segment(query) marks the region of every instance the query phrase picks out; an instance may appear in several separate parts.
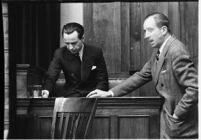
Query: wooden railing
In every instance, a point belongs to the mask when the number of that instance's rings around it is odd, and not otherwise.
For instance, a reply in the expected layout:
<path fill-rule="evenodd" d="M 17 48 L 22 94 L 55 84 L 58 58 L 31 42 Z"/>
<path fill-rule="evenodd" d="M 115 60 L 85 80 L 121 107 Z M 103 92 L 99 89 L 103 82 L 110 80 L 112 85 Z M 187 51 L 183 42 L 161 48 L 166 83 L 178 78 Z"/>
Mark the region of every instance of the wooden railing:
<path fill-rule="evenodd" d="M 91 127 L 89 138 L 97 139 L 100 138 L 159 138 L 160 134 L 160 109 L 162 105 L 162 98 L 158 97 L 117 97 L 113 98 L 99 98 L 95 117 L 92 128 Z M 17 117 L 15 138 L 39 138 L 46 139 L 50 138 L 50 132 L 52 117 L 53 110 L 55 98 L 41 99 L 43 98 L 34 99 L 36 98 L 22 98 L 17 100 Z"/>

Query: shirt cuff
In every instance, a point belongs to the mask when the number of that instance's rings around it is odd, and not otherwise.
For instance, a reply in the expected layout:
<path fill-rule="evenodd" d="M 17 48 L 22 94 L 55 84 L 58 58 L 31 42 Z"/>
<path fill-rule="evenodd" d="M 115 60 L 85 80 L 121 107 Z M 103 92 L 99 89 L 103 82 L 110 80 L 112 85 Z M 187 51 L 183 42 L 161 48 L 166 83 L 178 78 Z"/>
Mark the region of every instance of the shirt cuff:
<path fill-rule="evenodd" d="M 114 97 L 114 93 L 110 90 L 108 92 L 110 93 L 111 97 Z"/>

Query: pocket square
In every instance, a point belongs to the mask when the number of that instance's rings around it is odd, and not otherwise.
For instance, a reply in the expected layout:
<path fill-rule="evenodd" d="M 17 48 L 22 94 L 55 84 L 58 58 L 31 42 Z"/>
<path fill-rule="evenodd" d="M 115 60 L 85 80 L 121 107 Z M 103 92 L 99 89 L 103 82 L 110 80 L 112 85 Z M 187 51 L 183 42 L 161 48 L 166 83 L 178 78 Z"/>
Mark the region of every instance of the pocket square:
<path fill-rule="evenodd" d="M 96 69 L 96 66 L 92 66 L 92 69 L 90 70 L 92 70 Z"/>
<path fill-rule="evenodd" d="M 162 70 L 161 73 L 164 73 L 168 70 Z"/>

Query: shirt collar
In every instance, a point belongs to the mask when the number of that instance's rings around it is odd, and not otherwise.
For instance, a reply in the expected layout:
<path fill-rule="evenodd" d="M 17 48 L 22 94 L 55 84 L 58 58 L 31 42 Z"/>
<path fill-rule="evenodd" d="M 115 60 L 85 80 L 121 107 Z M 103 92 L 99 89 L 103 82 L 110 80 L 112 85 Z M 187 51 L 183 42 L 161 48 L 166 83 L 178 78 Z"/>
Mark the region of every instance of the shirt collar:
<path fill-rule="evenodd" d="M 159 49 L 160 55 L 161 53 L 164 48 L 164 47 L 169 39 L 171 38 L 171 35 L 169 35 L 169 36 L 163 43 Z"/>
<path fill-rule="evenodd" d="M 80 51 L 79 50 L 79 55 L 82 62 L 83 55 L 84 45 L 83 43 L 82 46 L 82 47 Z"/>

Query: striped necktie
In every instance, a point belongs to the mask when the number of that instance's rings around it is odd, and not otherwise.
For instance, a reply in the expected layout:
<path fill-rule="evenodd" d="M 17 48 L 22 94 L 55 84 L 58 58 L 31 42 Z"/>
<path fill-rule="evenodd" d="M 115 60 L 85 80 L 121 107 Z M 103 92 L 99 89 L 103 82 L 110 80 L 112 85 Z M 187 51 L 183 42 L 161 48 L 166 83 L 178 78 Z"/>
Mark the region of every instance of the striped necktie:
<path fill-rule="evenodd" d="M 156 54 L 156 59 L 158 62 L 159 59 L 160 51 L 158 50 Z"/>

